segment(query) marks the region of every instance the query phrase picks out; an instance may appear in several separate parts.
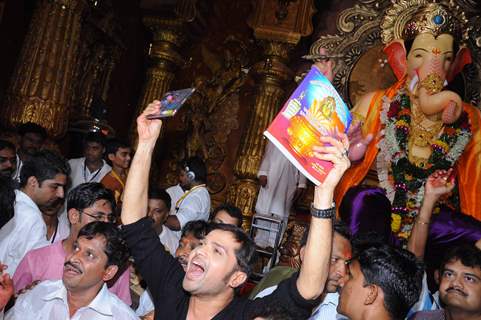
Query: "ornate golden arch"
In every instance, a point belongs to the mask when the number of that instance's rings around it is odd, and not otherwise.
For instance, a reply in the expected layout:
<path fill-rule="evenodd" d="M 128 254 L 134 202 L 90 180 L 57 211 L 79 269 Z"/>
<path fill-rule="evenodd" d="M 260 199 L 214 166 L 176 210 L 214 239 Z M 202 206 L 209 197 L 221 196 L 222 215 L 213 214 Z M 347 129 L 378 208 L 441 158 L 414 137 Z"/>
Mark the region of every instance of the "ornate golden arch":
<path fill-rule="evenodd" d="M 353 106 L 358 98 L 368 92 L 381 88 L 386 88 L 395 82 L 395 77 L 388 64 L 383 50 L 383 45 L 381 41 L 380 26 L 382 18 L 386 10 L 391 4 L 391 0 L 376 1 L 372 0 L 358 0 L 358 4 L 341 12 L 338 17 L 337 22 L 338 34 L 322 36 L 311 45 L 309 55 L 316 55 L 321 47 L 328 49 L 330 53 L 343 56 L 336 61 L 334 84 L 349 105 Z M 481 82 L 478 76 L 478 70 L 481 70 L 481 19 L 478 4 L 473 0 L 460 0 L 455 1 L 465 13 L 469 20 L 469 25 L 475 27 L 470 31 L 468 44 L 473 54 L 473 64 L 465 68 L 462 75 L 464 82 L 464 100 L 469 101 L 474 105 L 479 105 L 480 101 Z M 406 2 L 406 0 L 401 0 L 398 2 Z"/>

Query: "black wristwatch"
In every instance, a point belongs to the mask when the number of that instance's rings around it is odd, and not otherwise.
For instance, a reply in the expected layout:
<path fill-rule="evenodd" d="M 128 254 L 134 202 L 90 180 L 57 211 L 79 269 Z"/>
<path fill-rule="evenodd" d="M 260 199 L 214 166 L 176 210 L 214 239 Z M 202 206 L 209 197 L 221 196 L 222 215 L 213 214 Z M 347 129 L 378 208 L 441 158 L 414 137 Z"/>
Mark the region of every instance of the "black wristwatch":
<path fill-rule="evenodd" d="M 325 209 L 319 209 L 315 208 L 313 203 L 312 202 L 310 212 L 313 217 L 315 217 L 325 219 L 333 219 L 336 215 L 336 208 L 334 203 L 331 208 Z"/>

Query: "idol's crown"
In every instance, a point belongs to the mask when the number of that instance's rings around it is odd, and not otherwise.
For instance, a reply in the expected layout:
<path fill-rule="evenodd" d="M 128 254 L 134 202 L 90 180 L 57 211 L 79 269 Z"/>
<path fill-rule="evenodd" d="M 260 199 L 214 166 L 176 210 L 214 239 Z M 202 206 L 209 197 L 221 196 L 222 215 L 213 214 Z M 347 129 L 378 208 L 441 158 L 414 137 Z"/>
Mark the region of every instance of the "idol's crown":
<path fill-rule="evenodd" d="M 382 40 L 386 44 L 396 39 L 412 40 L 418 35 L 424 33 L 429 33 L 437 37 L 442 34 L 449 34 L 458 40 L 467 40 L 468 36 L 467 19 L 464 12 L 455 4 L 453 0 L 447 1 L 447 0 L 435 2 L 424 0 L 398 0 L 393 2 L 393 5 L 387 10 L 385 15 L 381 24 L 382 34 Z"/>

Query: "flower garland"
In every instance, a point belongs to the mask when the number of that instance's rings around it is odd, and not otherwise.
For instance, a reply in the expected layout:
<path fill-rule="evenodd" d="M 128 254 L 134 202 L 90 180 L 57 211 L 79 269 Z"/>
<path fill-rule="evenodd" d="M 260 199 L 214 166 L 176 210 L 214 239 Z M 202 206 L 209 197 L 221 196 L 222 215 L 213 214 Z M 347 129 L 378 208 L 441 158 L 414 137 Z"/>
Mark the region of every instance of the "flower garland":
<path fill-rule="evenodd" d="M 400 238 L 408 238 L 424 196 L 424 184 L 426 180 L 434 171 L 452 168 L 463 152 L 471 137 L 468 115 L 464 111 L 454 124 L 445 125 L 444 129 L 431 145 L 432 152 L 423 169 L 411 163 L 408 158 L 408 143 L 411 120 L 411 101 L 403 88 L 391 102 L 386 96 L 383 100 L 383 106 L 380 118 L 381 122 L 384 127 L 384 134 L 379 143 L 379 150 L 377 158 L 377 167 L 381 186 L 386 190 L 388 197 L 392 203 L 393 231 L 397 233 Z"/>

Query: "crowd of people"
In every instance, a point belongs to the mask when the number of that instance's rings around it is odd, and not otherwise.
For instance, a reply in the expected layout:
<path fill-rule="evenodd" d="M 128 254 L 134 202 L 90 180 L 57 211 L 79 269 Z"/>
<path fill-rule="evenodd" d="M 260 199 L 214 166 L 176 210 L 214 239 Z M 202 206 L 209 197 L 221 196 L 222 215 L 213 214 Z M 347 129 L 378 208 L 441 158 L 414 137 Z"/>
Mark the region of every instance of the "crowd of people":
<path fill-rule="evenodd" d="M 437 171 L 427 179 L 422 205 L 405 250 L 397 244 L 390 231 L 390 204 L 381 188 L 359 186 L 351 189 L 337 208 L 333 201 L 335 189 L 350 164 L 347 154 L 350 139 L 342 133 L 338 138 L 323 137 L 314 151 L 316 158 L 331 162 L 334 166 L 323 183 L 315 188 L 309 227 L 300 243 L 300 268 L 279 265 L 268 271 L 252 290 L 246 290 L 256 259 L 256 249 L 267 243 L 269 236 L 253 240 L 243 229 L 242 210 L 230 204 L 224 204 L 212 210 L 210 198 L 206 185 L 207 169 L 200 157 L 189 158 L 179 166 L 179 184 L 164 190 L 148 184 L 152 155 L 163 123 L 159 120 L 150 120 L 145 116 L 157 112 L 161 104 L 155 100 L 137 119 L 138 143 L 134 157 L 129 145 L 115 139 L 107 140 L 99 133 L 88 133 L 84 139 L 83 157 L 67 161 L 57 153 L 41 149 L 46 134 L 42 127 L 29 123 L 20 130 L 21 140 L 18 149 L 10 142 L 0 140 L 0 188 L 2 205 L 0 239 L 0 308 L 5 319 L 404 319 L 481 319 L 481 241 L 449 248 L 432 275 L 423 263 L 431 216 L 440 197 L 454 189 L 451 170 Z M 360 214 L 378 222 L 367 227 L 357 218 Z M 273 178 L 260 178 L 261 187 L 274 186 Z M 289 186 L 293 191 L 301 187 L 298 181 Z M 289 202 L 293 201 L 294 193 L 289 195 Z"/>

